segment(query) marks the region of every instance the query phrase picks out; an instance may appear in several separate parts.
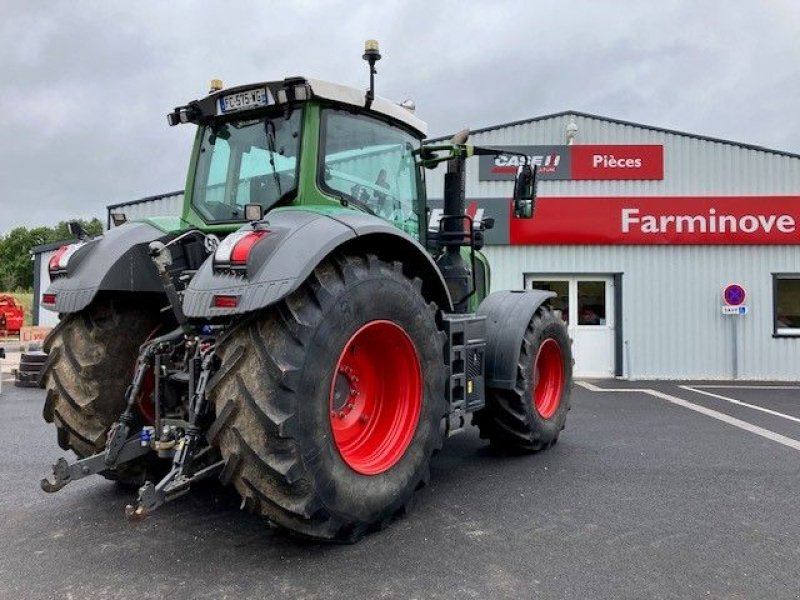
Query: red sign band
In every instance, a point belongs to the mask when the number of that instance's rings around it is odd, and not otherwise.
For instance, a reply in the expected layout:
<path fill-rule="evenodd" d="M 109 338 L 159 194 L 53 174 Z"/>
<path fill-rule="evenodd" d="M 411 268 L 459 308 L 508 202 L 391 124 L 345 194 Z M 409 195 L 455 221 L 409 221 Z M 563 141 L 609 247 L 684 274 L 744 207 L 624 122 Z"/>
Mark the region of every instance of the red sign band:
<path fill-rule="evenodd" d="M 705 244 L 718 245 L 763 245 L 800 244 L 800 196 L 739 196 L 733 197 L 546 197 L 537 199 L 535 215 L 532 219 L 510 219 L 509 239 L 512 245 L 574 245 L 578 244 L 601 245 Z"/>
<path fill-rule="evenodd" d="M 574 145 L 570 147 L 571 159 L 571 180 L 663 180 L 663 146 L 659 145 Z"/>

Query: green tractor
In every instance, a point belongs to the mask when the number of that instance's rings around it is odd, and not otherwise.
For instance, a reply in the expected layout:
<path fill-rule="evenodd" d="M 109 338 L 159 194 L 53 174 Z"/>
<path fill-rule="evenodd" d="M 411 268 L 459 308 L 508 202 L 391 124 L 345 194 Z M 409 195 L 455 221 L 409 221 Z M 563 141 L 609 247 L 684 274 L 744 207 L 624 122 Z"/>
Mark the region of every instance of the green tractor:
<path fill-rule="evenodd" d="M 368 91 L 297 77 L 226 89 L 216 80 L 207 96 L 177 108 L 168 115 L 169 124 L 197 126 L 181 216 L 143 219 L 58 249 L 49 264 L 52 282 L 41 303 L 62 317 L 44 344 L 49 355 L 41 378 L 47 391 L 43 418 L 55 425 L 60 446 L 77 454 L 76 463 L 60 458 L 41 488 L 50 493 L 93 473 L 138 487 L 138 499 L 125 510 L 134 520 L 185 493 L 200 479 L 214 478 L 236 487 L 244 506 L 293 534 L 319 540 L 352 541 L 389 523 L 428 481 L 430 458 L 447 437 L 467 425 L 468 415 L 492 445 L 511 452 L 535 452 L 555 444 L 569 412 L 573 361 L 566 326 L 549 308 L 550 291 L 505 291 L 489 294 L 489 265 L 480 251 L 489 221 L 477 222 L 465 213 L 465 160 L 474 154 L 497 154 L 499 150 L 468 145 L 465 131 L 446 144 L 425 145 L 426 125 L 405 105 L 395 104 L 374 95 L 375 62 L 381 58 L 376 43 L 369 41 L 364 56 L 371 70 Z M 513 188 L 513 218 L 532 218 L 535 200 L 535 169 L 521 166 Z M 425 169 L 446 167 L 443 217 L 432 223 L 425 195 Z"/>

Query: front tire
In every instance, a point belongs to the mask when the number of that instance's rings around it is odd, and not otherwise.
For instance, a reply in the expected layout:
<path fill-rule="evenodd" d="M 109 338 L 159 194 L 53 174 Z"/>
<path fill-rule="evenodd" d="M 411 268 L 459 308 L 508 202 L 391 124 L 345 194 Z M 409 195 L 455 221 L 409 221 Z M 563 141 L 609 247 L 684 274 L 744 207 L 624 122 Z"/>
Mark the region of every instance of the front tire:
<path fill-rule="evenodd" d="M 428 481 L 430 455 L 441 446 L 440 422 L 446 410 L 443 335 L 435 324 L 436 305 L 427 305 L 420 292 L 420 281 L 405 277 L 400 263 L 390 264 L 377 259 L 346 256 L 323 262 L 299 289 L 282 302 L 237 327 L 220 345 L 221 366 L 208 391 L 218 417 L 211 434 L 229 465 L 223 475 L 235 485 L 246 507 L 295 534 L 317 540 L 354 541 L 372 529 L 380 528 L 406 507 L 414 492 Z"/>
<path fill-rule="evenodd" d="M 570 408 L 573 364 L 570 341 L 565 324 L 547 307 L 539 307 L 526 328 L 519 354 L 516 384 L 513 390 L 487 388 L 485 408 L 475 413 L 474 422 L 479 428 L 481 437 L 489 440 L 493 446 L 505 450 L 535 452 L 548 448 L 556 443 L 565 423 Z"/>

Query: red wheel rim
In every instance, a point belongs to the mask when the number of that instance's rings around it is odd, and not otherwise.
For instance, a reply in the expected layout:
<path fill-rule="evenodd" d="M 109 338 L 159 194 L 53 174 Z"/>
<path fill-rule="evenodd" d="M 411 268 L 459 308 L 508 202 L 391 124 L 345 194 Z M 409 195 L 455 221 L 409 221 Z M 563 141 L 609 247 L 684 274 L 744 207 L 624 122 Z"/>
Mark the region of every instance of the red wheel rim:
<path fill-rule="evenodd" d="M 534 388 L 532 392 L 532 398 L 535 409 L 544 419 L 548 419 L 555 414 L 559 406 L 564 384 L 563 361 L 560 345 L 552 338 L 547 338 L 539 347 L 534 363 Z"/>
<path fill-rule="evenodd" d="M 335 445 L 345 463 L 356 472 L 366 475 L 375 475 L 385 472 L 400 461 L 414 436 L 419 420 L 422 402 L 422 381 L 419 357 L 412 341 L 401 327 L 391 321 L 377 320 L 365 324 L 351 336 L 339 357 L 331 384 L 330 399 L 330 421 Z"/>

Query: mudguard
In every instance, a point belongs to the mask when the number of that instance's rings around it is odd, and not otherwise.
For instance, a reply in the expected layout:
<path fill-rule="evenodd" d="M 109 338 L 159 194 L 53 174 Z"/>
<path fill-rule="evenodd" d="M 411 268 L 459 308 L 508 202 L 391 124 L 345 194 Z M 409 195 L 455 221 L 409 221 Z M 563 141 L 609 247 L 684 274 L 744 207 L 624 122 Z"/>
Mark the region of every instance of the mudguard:
<path fill-rule="evenodd" d="M 556 296 L 555 292 L 536 290 L 529 291 L 501 291 L 490 294 L 478 307 L 477 314 L 486 317 L 487 344 L 485 357 L 486 387 L 500 389 L 515 389 L 517 377 L 516 371 L 524 333 L 536 310 L 549 299 Z"/>
<path fill-rule="evenodd" d="M 430 256 L 416 240 L 378 217 L 350 209 L 320 212 L 295 209 L 281 209 L 266 215 L 268 234 L 252 248 L 245 273 L 215 270 L 212 256 L 207 259 L 190 282 L 184 294 L 183 309 L 188 318 L 205 318 L 248 313 L 276 303 L 297 289 L 323 259 L 339 248 L 345 247 L 357 252 L 372 252 L 388 259 L 413 263 L 413 269 L 423 281 L 423 292 L 445 310 L 450 310 L 452 305 L 444 279 Z M 213 307 L 214 295 L 238 296 L 237 306 L 228 308 Z"/>
<path fill-rule="evenodd" d="M 56 295 L 55 304 L 42 304 L 43 308 L 60 313 L 72 313 L 80 311 L 91 303 L 98 291 L 103 290 L 127 292 L 164 292 L 156 271 L 147 251 L 147 243 L 165 236 L 162 231 L 146 223 L 129 223 L 110 230 L 101 237 L 82 244 L 70 259 L 65 273 L 53 279 L 45 293 Z"/>

